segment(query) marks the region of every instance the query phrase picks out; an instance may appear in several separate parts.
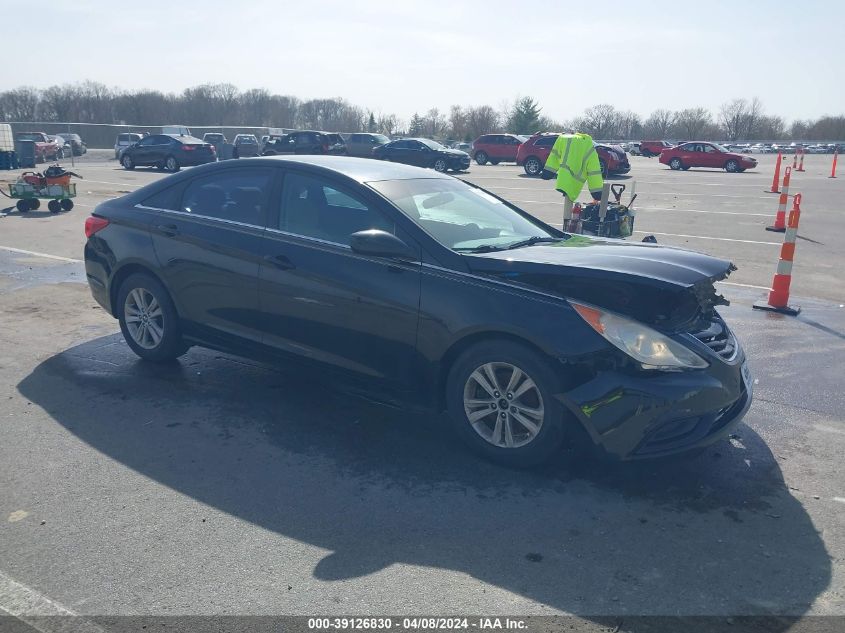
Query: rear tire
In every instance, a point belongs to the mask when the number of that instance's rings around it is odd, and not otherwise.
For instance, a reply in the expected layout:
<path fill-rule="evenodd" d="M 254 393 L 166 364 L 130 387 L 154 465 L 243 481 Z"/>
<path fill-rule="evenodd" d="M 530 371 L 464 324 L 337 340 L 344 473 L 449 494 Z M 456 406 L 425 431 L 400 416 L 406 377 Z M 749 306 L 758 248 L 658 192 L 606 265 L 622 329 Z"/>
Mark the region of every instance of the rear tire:
<path fill-rule="evenodd" d="M 526 174 L 530 176 L 539 176 L 543 169 L 543 164 L 537 157 L 531 156 L 524 161 L 523 167 Z"/>
<path fill-rule="evenodd" d="M 608 168 L 607 162 L 603 159 L 599 159 L 600 166 L 601 172 L 603 179 L 607 179 L 609 173 Z"/>
<path fill-rule="evenodd" d="M 168 156 L 165 162 L 165 166 L 166 170 L 172 173 L 178 172 L 180 170 L 180 166 L 177 160 L 174 156 Z"/>
<path fill-rule="evenodd" d="M 485 165 L 488 161 L 488 155 L 483 151 L 478 151 L 475 155 L 475 159 L 478 165 Z"/>
<path fill-rule="evenodd" d="M 673 170 L 679 170 L 683 169 L 683 165 L 682 161 L 678 158 L 672 158 L 669 163 L 669 167 Z"/>
<path fill-rule="evenodd" d="M 48 209 L 51 213 L 55 214 L 59 213 L 62 209 L 60 202 L 56 199 L 48 201 Z"/>
<path fill-rule="evenodd" d="M 40 208 L 40 201 L 38 198 L 34 198 L 27 201 L 29 202 L 28 207 L 29 210 L 36 210 Z"/>
<path fill-rule="evenodd" d="M 559 381 L 545 359 L 525 346 L 507 340 L 491 340 L 476 344 L 459 356 L 450 370 L 446 386 L 446 398 L 448 411 L 456 432 L 469 447 L 486 458 L 507 466 L 525 468 L 543 463 L 559 450 L 566 438 L 564 410 L 554 397 Z"/>
<path fill-rule="evenodd" d="M 155 362 L 165 362 L 173 360 L 184 354 L 189 346 L 184 343 L 181 334 L 178 315 L 168 292 L 160 282 L 148 274 L 134 273 L 123 281 L 118 292 L 116 308 L 120 326 L 124 338 L 134 353 L 144 360 Z"/>

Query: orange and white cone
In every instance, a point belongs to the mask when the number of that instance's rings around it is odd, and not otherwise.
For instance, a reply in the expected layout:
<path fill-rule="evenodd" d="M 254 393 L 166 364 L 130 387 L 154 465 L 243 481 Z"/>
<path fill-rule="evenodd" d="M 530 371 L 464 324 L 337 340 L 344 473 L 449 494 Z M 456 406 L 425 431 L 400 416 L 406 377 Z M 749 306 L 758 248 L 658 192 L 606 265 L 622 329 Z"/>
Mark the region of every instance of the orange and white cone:
<path fill-rule="evenodd" d="M 789 292 L 791 281 L 791 274 L 794 257 L 800 213 L 801 194 L 797 194 L 794 198 L 793 207 L 789 215 L 788 224 L 776 272 L 768 298 L 765 304 L 761 301 L 754 304 L 753 309 L 766 310 L 794 316 L 800 312 L 800 306 L 789 306 Z"/>
<path fill-rule="evenodd" d="M 804 172 L 805 170 L 803 166 L 804 160 L 805 150 L 802 149 L 800 152 L 800 161 L 798 166 L 799 167 L 795 170 L 799 172 Z"/>
<path fill-rule="evenodd" d="M 786 232 L 786 206 L 788 199 L 788 194 L 792 168 L 786 167 L 775 221 L 774 225 L 766 227 L 766 231 L 781 232 Z"/>

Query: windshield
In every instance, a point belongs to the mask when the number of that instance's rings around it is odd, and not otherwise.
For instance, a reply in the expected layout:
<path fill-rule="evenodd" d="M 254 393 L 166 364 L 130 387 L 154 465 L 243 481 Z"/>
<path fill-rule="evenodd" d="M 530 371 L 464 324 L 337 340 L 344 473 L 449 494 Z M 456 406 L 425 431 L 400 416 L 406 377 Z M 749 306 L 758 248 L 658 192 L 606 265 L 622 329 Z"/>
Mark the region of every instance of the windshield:
<path fill-rule="evenodd" d="M 387 136 L 380 134 L 374 134 L 373 137 L 378 143 L 385 144 L 389 142 L 390 142 L 390 140 Z"/>
<path fill-rule="evenodd" d="M 437 150 L 446 149 L 444 146 L 437 142 L 429 139 L 416 139 L 420 142 L 432 149 Z"/>
<path fill-rule="evenodd" d="M 21 133 L 17 135 L 18 140 L 42 141 L 42 137 L 40 134 L 28 133 Z"/>
<path fill-rule="evenodd" d="M 412 179 L 372 182 L 367 184 L 387 198 L 435 239 L 449 249 L 466 251 L 485 246 L 506 248 L 510 245 L 533 237 L 552 238 L 556 236 L 521 215 L 488 193 L 456 179 Z"/>

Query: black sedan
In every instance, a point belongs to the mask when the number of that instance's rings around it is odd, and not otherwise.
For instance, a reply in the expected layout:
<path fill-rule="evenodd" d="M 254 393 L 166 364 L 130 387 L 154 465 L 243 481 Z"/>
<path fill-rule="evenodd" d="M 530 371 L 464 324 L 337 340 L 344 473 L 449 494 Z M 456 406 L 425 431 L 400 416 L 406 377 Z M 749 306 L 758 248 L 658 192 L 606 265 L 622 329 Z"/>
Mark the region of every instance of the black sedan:
<path fill-rule="evenodd" d="M 155 362 L 175 360 L 193 344 L 294 365 L 300 372 L 315 367 L 326 384 L 349 384 L 382 401 L 449 412 L 456 431 L 473 449 L 501 463 L 523 466 L 548 460 L 566 442 L 598 447 L 616 458 L 628 459 L 662 455 L 703 447 L 730 433 L 750 406 L 752 385 L 742 348 L 715 308 L 724 302 L 713 287 L 734 269 L 729 262 L 671 247 L 565 234 L 481 188 L 422 169 L 357 158 L 324 156 L 257 158 L 208 165 L 160 180 L 123 197 L 101 203 L 86 221 L 85 267 L 93 296 L 118 322 L 129 347 L 143 359 Z"/>
<path fill-rule="evenodd" d="M 166 135 L 150 135 L 121 151 L 121 163 L 125 169 L 131 170 L 138 166 L 153 166 L 161 170 L 175 172 L 184 166 L 195 166 L 217 161 L 217 155 L 214 146 L 199 139 L 188 136 Z"/>
<path fill-rule="evenodd" d="M 461 171 L 467 170 L 470 165 L 470 156 L 466 152 L 450 149 L 432 140 L 420 138 L 410 138 L 393 141 L 373 149 L 372 156 L 377 159 L 407 164 L 422 167 L 432 168 L 439 172 L 444 172 L 448 170 Z"/>

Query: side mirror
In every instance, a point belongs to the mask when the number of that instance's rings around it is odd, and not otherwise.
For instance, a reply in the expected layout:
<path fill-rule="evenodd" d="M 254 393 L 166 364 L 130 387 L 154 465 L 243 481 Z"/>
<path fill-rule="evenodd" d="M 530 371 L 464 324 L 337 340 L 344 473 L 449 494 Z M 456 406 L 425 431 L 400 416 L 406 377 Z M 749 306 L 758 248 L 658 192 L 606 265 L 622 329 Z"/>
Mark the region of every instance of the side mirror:
<path fill-rule="evenodd" d="M 353 251 L 360 254 L 410 261 L 418 261 L 419 257 L 410 246 L 394 235 L 385 231 L 377 229 L 370 229 L 353 233 L 350 237 L 350 246 Z"/>

